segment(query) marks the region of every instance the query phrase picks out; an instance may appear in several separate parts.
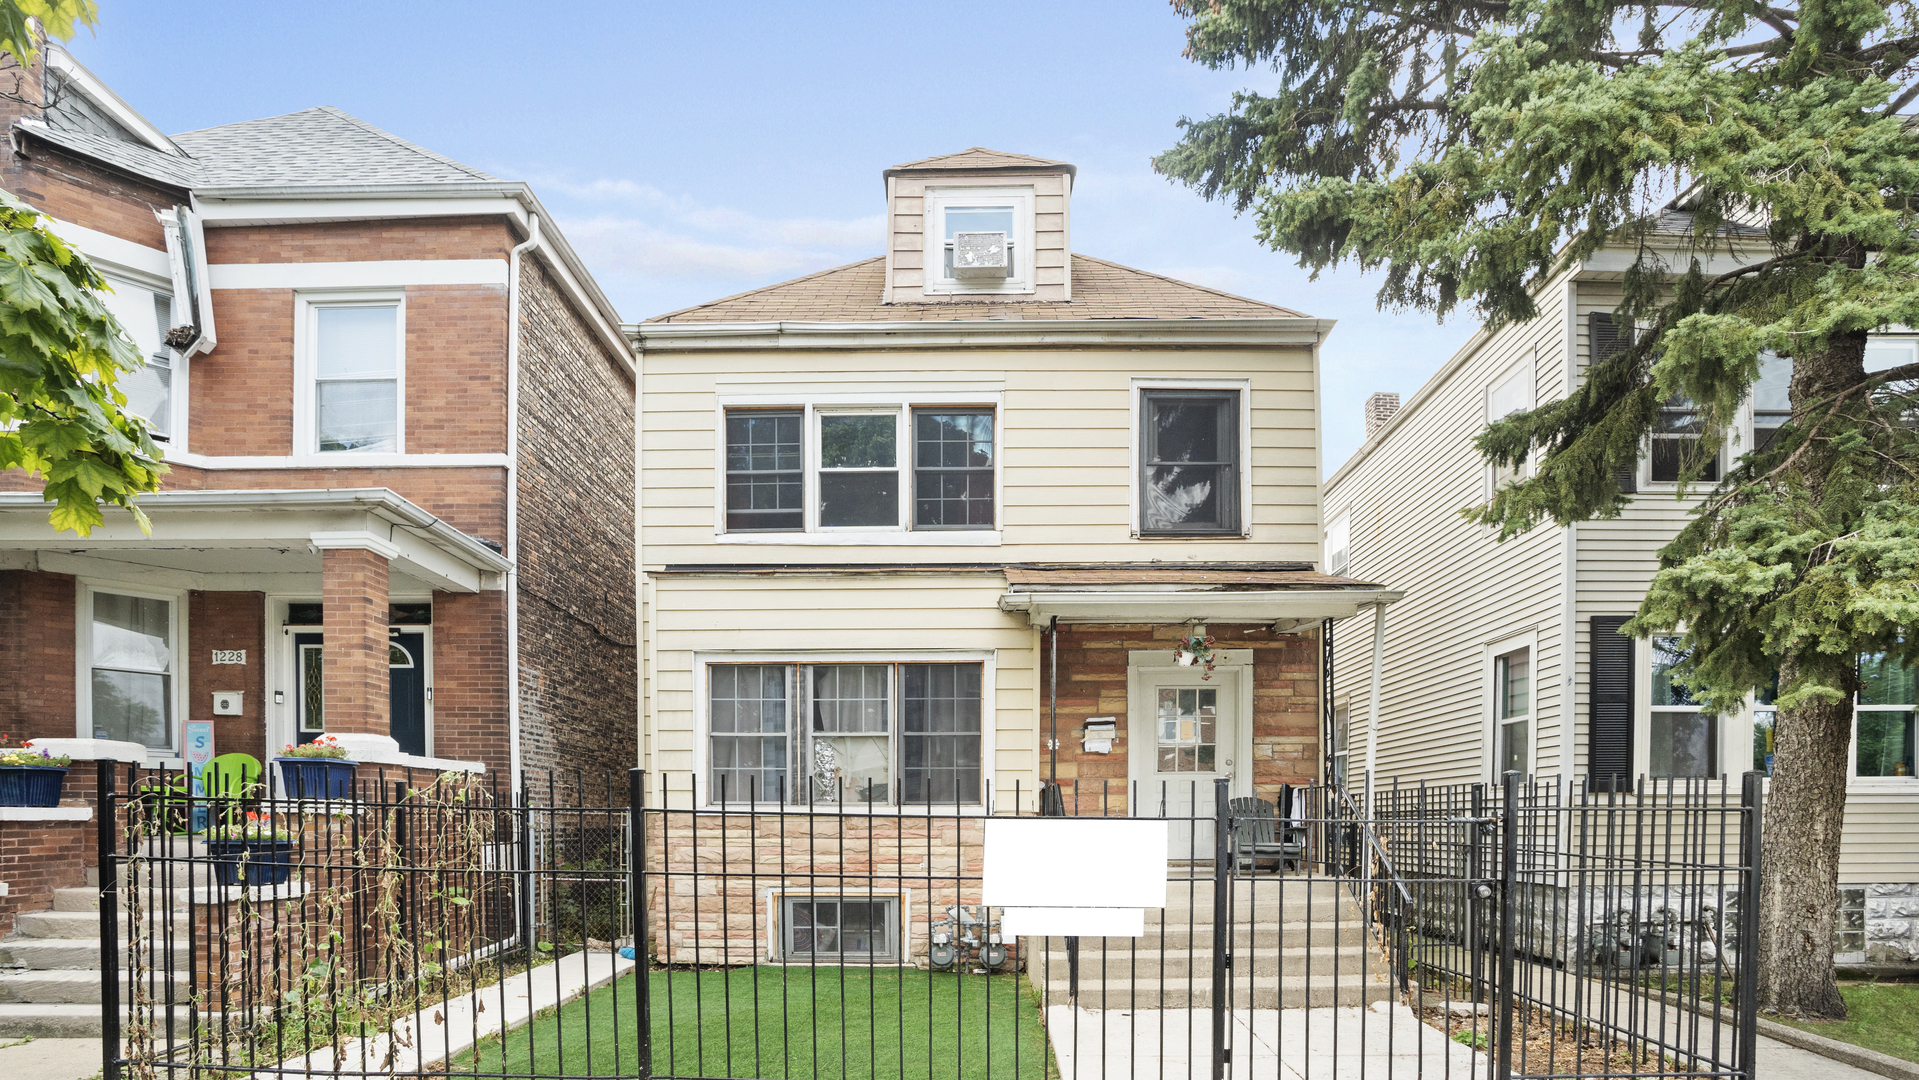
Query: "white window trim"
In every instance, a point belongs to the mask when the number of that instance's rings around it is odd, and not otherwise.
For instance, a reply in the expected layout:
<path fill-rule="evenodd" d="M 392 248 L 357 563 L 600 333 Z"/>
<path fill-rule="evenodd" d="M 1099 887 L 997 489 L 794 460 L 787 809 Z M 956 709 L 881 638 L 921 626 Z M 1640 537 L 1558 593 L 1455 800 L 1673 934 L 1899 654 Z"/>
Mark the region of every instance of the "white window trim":
<path fill-rule="evenodd" d="M 1651 720 L 1655 708 L 1651 700 L 1652 669 L 1654 656 L 1651 638 L 1634 639 L 1634 774 L 1649 779 L 1668 779 L 1663 776 L 1655 777 L 1651 769 Z M 1728 762 L 1750 759 L 1750 713 L 1748 709 L 1746 723 L 1734 724 L 1732 713 L 1721 713 L 1715 719 L 1715 774 L 1707 779 L 1716 779 L 1729 775 Z M 1704 706 L 1658 706 L 1660 712 L 1706 712 Z M 1731 746 L 1729 737 L 1735 727 L 1745 733 L 1744 750 Z M 1684 630 L 1674 630 L 1654 637 L 1683 637 Z"/>
<path fill-rule="evenodd" d="M 1323 533 L 1323 572 L 1333 575 L 1351 576 L 1351 511 L 1348 507 L 1335 515 Z M 1335 553 L 1343 553 L 1344 565 L 1336 565 Z M 1342 546 L 1334 547 L 1336 541 Z"/>
<path fill-rule="evenodd" d="M 1859 696 L 1856 691 L 1852 703 L 1852 713 L 1847 755 L 1848 787 L 1871 791 L 1888 791 L 1910 794 L 1915 790 L 1914 785 L 1919 783 L 1919 772 L 1907 777 L 1889 776 L 1861 776 L 1858 772 L 1858 724 L 1860 711 L 1899 711 L 1902 706 L 1864 705 L 1859 702 Z"/>
<path fill-rule="evenodd" d="M 733 651 L 717 650 L 696 652 L 693 657 L 694 736 L 693 741 L 693 807 L 704 810 L 722 805 L 713 801 L 708 771 L 710 763 L 710 666 L 756 664 L 802 665 L 821 664 L 981 663 L 982 667 L 981 702 L 981 759 L 982 803 L 978 805 L 925 804 L 887 805 L 860 804 L 856 806 L 814 805 L 809 812 L 906 817 L 931 816 L 979 816 L 989 815 L 1001 795 L 997 785 L 996 733 L 998 714 L 996 691 L 996 651 L 989 649 L 890 651 L 850 650 Z M 793 807 L 763 800 L 758 802 L 727 802 L 727 809 L 748 809 L 775 812 Z"/>
<path fill-rule="evenodd" d="M 307 631 L 307 626 L 290 627 L 287 623 L 290 604 L 319 602 L 313 592 L 301 591 L 286 593 L 268 593 L 265 598 L 266 640 L 262 645 L 264 657 L 263 745 L 260 749 L 263 761 L 270 759 L 282 745 L 293 742 L 299 734 L 297 717 L 299 684 L 297 654 L 292 638 L 294 631 Z M 431 624 L 404 626 L 407 632 L 424 631 L 424 678 L 428 693 L 425 706 L 426 756 L 432 757 L 435 746 L 435 704 L 431 691 L 435 684 L 435 666 L 433 628 Z M 431 603 L 433 594 L 402 592 L 389 595 L 390 604 Z M 284 692 L 284 701 L 274 702 L 275 692 Z"/>
<path fill-rule="evenodd" d="M 1523 404 L 1513 411 L 1530 410 L 1537 406 L 1537 380 L 1534 360 L 1529 357 L 1504 370 L 1487 384 L 1482 396 L 1484 417 L 1487 424 L 1503 419 L 1503 415 L 1496 418 L 1493 414 L 1493 394 L 1514 378 L 1520 379 L 1525 391 Z M 1486 499 L 1490 500 L 1498 489 L 1498 467 L 1488 462 L 1485 466 Z M 1532 475 L 1534 461 L 1533 454 L 1529 452 L 1526 460 L 1514 474 L 1516 480 Z"/>
<path fill-rule="evenodd" d="M 360 292 L 347 291 L 297 294 L 295 300 L 294 343 L 293 445 L 290 452 L 293 457 L 318 456 L 329 464 L 357 462 L 361 458 L 406 456 L 407 405 L 406 306 L 404 290 L 377 290 Z M 390 303 L 396 306 L 396 450 L 390 452 L 322 451 L 318 447 L 315 346 L 316 340 L 317 308 L 328 306 L 370 306 Z"/>
<path fill-rule="evenodd" d="M 753 394 L 717 395 L 715 407 L 714 496 L 714 536 L 720 544 L 813 546 L 1000 546 L 1004 538 L 1004 421 L 1003 394 L 997 390 L 986 393 L 938 392 L 916 394 L 884 393 L 785 396 Z M 994 484 L 995 527 L 991 529 L 914 530 L 910 525 L 913 502 L 912 409 L 944 407 L 990 409 L 994 415 Z M 745 408 L 796 409 L 802 412 L 803 532 L 727 532 L 726 411 Z M 897 526 L 820 528 L 818 521 L 819 414 L 896 411 L 900 417 L 896 442 L 900 474 L 900 511 Z"/>
<path fill-rule="evenodd" d="M 148 747 L 149 754 L 156 759 L 167 761 L 179 759 L 190 699 L 189 686 L 187 592 L 153 588 L 151 584 L 146 585 L 103 579 L 88 578 L 79 580 L 76 592 L 76 643 L 75 658 L 76 704 L 75 729 L 77 738 L 92 739 L 91 691 L 93 599 L 96 592 L 167 601 L 170 605 L 170 632 L 172 669 L 174 748 Z"/>
<path fill-rule="evenodd" d="M 923 203 L 925 248 L 922 291 L 927 294 L 1030 294 L 1036 291 L 1035 212 L 1035 189 L 1030 186 L 959 186 L 927 187 Z M 941 278 L 945 241 L 944 214 L 949 204 L 985 201 L 1013 202 L 1016 234 L 1013 239 L 1018 254 L 1015 268 L 1021 275 L 992 285 Z"/>
<path fill-rule="evenodd" d="M 838 888 L 827 885 L 814 889 L 800 883 L 791 888 L 769 887 L 762 890 L 762 899 L 766 914 L 766 931 L 765 942 L 767 963 L 805 967 L 821 966 L 825 961 L 790 958 L 785 955 L 782 900 L 803 899 L 834 899 L 895 901 L 898 913 L 898 957 L 885 957 L 884 964 L 911 963 L 915 957 L 914 944 L 918 936 L 911 933 L 913 893 L 912 888 L 889 888 L 876 891 Z"/>
<path fill-rule="evenodd" d="M 1537 630 L 1533 629 L 1482 645 L 1482 709 L 1481 754 L 1482 774 L 1486 782 L 1496 784 L 1501 781 L 1498 766 L 1499 731 L 1503 723 L 1498 714 L 1498 685 L 1497 658 L 1521 650 L 1527 651 L 1529 666 L 1529 702 L 1527 715 L 1528 731 L 1526 751 L 1528 775 L 1540 775 L 1537 751 L 1539 740 L 1539 707 L 1538 692 L 1541 685 Z"/>
<path fill-rule="evenodd" d="M 1174 544 L 1251 539 L 1253 529 L 1252 387 L 1251 378 L 1213 379 L 1133 378 L 1129 386 L 1128 451 L 1129 527 L 1131 538 L 1138 541 Z M 1239 392 L 1239 532 L 1195 536 L 1145 535 L 1141 525 L 1141 500 L 1142 406 L 1145 391 L 1158 389 L 1187 390 L 1231 390 Z"/>

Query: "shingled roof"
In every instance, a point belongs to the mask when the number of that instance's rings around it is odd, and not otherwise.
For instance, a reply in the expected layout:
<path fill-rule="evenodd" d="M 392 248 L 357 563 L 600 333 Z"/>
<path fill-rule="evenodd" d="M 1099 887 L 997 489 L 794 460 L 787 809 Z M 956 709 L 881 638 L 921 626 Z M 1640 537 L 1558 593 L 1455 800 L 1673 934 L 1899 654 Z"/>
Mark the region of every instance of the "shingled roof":
<path fill-rule="evenodd" d="M 178 134 L 172 138 L 200 163 L 200 187 L 424 183 L 496 180 L 490 175 L 402 139 L 335 108 L 322 106 L 280 116 L 242 122 Z"/>
<path fill-rule="evenodd" d="M 1076 175 L 1076 167 L 1064 162 L 1005 152 L 974 146 L 960 152 L 935 156 L 896 165 L 884 171 L 885 176 L 908 172 L 990 170 L 1057 170 Z"/>
<path fill-rule="evenodd" d="M 1075 253 L 1072 257 L 1073 300 L 1058 302 L 999 300 L 881 303 L 885 258 L 877 257 L 658 316 L 651 323 L 704 323 L 798 321 L 839 322 L 912 321 L 1119 319 L 1306 318 L 1304 313 Z"/>

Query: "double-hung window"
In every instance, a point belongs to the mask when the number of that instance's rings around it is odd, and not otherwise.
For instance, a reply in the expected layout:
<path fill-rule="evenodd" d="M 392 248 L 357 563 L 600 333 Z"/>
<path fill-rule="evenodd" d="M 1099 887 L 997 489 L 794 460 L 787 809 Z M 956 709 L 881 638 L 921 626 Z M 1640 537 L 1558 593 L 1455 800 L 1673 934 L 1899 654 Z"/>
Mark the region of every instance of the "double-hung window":
<path fill-rule="evenodd" d="M 1533 386 L 1533 372 L 1529 363 L 1509 373 L 1487 390 L 1487 423 L 1497 422 L 1514 413 L 1532 408 Z M 1517 468 L 1501 464 L 1493 466 L 1492 483 L 1495 491 L 1507 484 L 1525 477 L 1526 469 L 1523 463 Z"/>
<path fill-rule="evenodd" d="M 730 408 L 725 411 L 725 529 L 728 533 L 873 532 L 993 530 L 996 526 L 996 410 L 979 406 L 902 406 L 821 406 L 809 408 Z"/>
<path fill-rule="evenodd" d="M 1325 533 L 1325 573 L 1336 576 L 1345 576 L 1350 570 L 1350 549 L 1351 519 L 1350 512 L 1342 512 L 1333 519 Z"/>
<path fill-rule="evenodd" d="M 1656 416 L 1651 437 L 1650 462 L 1650 480 L 1655 483 L 1676 483 L 1692 469 L 1698 470 L 1693 480 L 1706 482 L 1717 481 L 1720 475 L 1717 454 L 1701 462 L 1703 422 L 1699 411 L 1688 398 L 1676 397 L 1662 404 Z"/>
<path fill-rule="evenodd" d="M 1751 388 L 1752 452 L 1763 451 L 1776 439 L 1780 430 L 1791 418 L 1790 388 L 1793 368 L 1791 359 L 1768 352 L 1761 355 L 1760 375 Z"/>
<path fill-rule="evenodd" d="M 120 374 L 116 384 L 127 398 L 127 410 L 147 421 L 154 440 L 168 442 L 174 433 L 174 351 L 165 344 L 165 337 L 172 324 L 170 295 L 112 277 L 107 282 L 113 291 L 100 295 L 103 303 L 119 322 L 145 362 L 141 368 Z"/>
<path fill-rule="evenodd" d="M 1497 775 L 1515 771 L 1525 775 L 1529 773 L 1531 741 L 1530 737 L 1531 693 L 1530 647 L 1497 655 L 1494 659 L 1494 707 Z"/>
<path fill-rule="evenodd" d="M 1205 536 L 1236 535 L 1241 532 L 1241 394 L 1240 390 L 1150 389 L 1141 390 L 1140 533 L 1149 536 Z"/>
<path fill-rule="evenodd" d="M 1706 712 L 1687 687 L 1674 680 L 1677 668 L 1689 657 L 1680 637 L 1653 637 L 1650 642 L 1651 680 L 1648 772 L 1655 777 L 1716 777 L 1719 773 L 1717 765 L 1718 736 L 1717 718 Z"/>
<path fill-rule="evenodd" d="M 979 804 L 983 793 L 983 665 L 979 663 L 714 664 L 708 666 L 709 801 L 816 804 Z"/>
<path fill-rule="evenodd" d="M 307 449 L 322 452 L 402 452 L 404 442 L 403 404 L 404 396 L 403 315 L 401 302 L 397 300 L 307 302 L 312 444 Z"/>
<path fill-rule="evenodd" d="M 175 605 L 174 600 L 89 589 L 85 591 L 88 646 L 87 711 L 90 737 L 138 743 L 158 752 L 175 746 Z"/>
<path fill-rule="evenodd" d="M 1919 777 L 1919 761 L 1915 761 L 1915 741 L 1919 736 L 1919 727 L 1915 720 L 1915 709 L 1919 704 L 1919 666 L 1907 665 L 1895 657 L 1878 654 L 1861 658 L 1855 741 L 1855 775 L 1861 777 Z"/>

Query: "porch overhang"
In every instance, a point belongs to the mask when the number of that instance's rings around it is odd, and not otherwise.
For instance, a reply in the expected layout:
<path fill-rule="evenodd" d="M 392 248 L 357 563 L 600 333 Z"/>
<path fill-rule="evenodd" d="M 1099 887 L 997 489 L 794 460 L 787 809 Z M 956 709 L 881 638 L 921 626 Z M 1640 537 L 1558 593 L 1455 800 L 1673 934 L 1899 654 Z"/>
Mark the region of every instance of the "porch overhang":
<path fill-rule="evenodd" d="M 483 542 L 459 530 L 387 488 L 319 490 L 163 491 L 139 497 L 138 504 L 152 521 L 152 534 L 143 533 L 129 513 L 108 509 L 105 522 L 85 537 L 55 531 L 46 519 L 51 507 L 36 493 L 0 493 L 0 567 L 26 567 L 85 575 L 115 565 L 143 573 L 194 578 L 196 588 L 258 589 L 277 580 L 308 575 L 318 584 L 324 548 L 362 547 L 388 557 L 394 576 L 421 589 L 461 593 L 500 589 L 512 562 Z"/>
<path fill-rule="evenodd" d="M 1033 627 L 1049 626 L 1056 617 L 1060 623 L 1173 624 L 1194 622 L 1269 623 L 1283 633 L 1356 616 L 1364 609 L 1391 604 L 1402 598 L 1404 591 L 1300 568 L 1228 568 L 1119 567 L 1090 570 L 1062 568 L 1007 568 L 1009 590 L 998 600 L 1001 611 L 1025 614 Z"/>

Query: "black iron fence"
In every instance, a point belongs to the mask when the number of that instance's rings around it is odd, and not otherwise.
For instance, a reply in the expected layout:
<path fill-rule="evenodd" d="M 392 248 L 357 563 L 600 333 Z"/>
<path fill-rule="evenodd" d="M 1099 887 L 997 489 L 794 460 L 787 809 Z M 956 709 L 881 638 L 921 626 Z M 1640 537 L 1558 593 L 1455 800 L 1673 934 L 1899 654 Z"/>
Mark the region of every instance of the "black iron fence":
<path fill-rule="evenodd" d="M 512 1078 L 622 1076 L 693 1080 L 727 1077 L 1256 1077 L 1329 1072 L 1412 1077 L 1754 1076 L 1753 888 L 1759 827 L 1758 784 L 1643 783 L 1627 794 L 1509 776 L 1501 786 L 1298 787 L 1234 799 L 1224 782 L 985 791 L 980 806 L 899 805 L 885 789 L 830 803 L 792 799 L 785 790 L 711 793 L 687 777 L 544 778 L 511 791 L 467 776 L 372 771 L 335 799 L 286 799 L 276 785 L 210 798 L 189 793 L 172 775 L 103 767 L 101 779 L 102 926 L 107 1077 L 480 1075 Z M 982 893 L 988 822 L 1041 815 L 1158 821 L 1167 844 L 1165 903 L 1139 913 L 1137 936 L 1014 936 Z"/>

